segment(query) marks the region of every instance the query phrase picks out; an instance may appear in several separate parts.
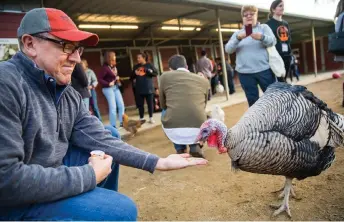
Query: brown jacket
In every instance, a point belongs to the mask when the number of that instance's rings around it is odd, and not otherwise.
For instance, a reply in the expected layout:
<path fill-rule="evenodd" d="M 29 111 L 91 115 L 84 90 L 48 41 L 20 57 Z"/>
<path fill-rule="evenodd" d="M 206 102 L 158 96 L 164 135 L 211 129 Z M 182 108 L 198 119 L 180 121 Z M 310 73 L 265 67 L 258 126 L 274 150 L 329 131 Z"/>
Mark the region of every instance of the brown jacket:
<path fill-rule="evenodd" d="M 208 96 L 208 90 L 210 87 L 209 81 L 202 77 L 196 74 L 184 71 L 177 70 L 163 73 L 160 79 L 160 101 L 162 109 L 167 111 L 162 118 L 162 123 L 164 128 L 199 128 L 206 119 L 205 109 Z"/>

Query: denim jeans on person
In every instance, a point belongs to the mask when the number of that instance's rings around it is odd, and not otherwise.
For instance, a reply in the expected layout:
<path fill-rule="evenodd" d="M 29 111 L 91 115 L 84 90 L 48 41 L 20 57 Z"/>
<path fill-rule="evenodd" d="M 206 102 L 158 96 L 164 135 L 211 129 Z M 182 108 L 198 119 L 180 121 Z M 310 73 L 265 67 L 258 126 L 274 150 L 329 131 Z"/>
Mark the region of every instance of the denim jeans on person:
<path fill-rule="evenodd" d="M 91 97 L 90 99 L 92 100 L 91 105 L 93 111 L 95 116 L 101 121 L 102 121 L 101 115 L 99 109 L 97 101 L 97 94 L 95 89 L 91 89 L 90 92 L 91 90 Z"/>
<path fill-rule="evenodd" d="M 177 154 L 179 151 L 186 150 L 187 146 L 188 145 L 182 145 L 173 143 L 174 145 L 175 150 L 176 148 Z M 189 145 L 190 151 L 190 153 L 198 152 L 199 144 L 191 144 Z"/>
<path fill-rule="evenodd" d="M 258 84 L 264 93 L 265 92 L 268 86 L 273 83 L 276 82 L 276 78 L 271 69 L 267 70 L 261 72 L 248 74 L 239 73 L 238 72 L 241 85 L 245 92 L 245 93 L 249 106 L 252 106 L 259 98 L 259 93 Z"/>
<path fill-rule="evenodd" d="M 113 221 L 135 221 L 137 217 L 137 209 L 135 204 L 131 199 L 124 195 L 117 192 L 118 186 L 119 165 L 115 162 L 112 166 L 112 171 L 110 175 L 93 190 L 79 195 L 59 200 L 52 202 L 26 205 L 15 207 L 0 207 L 0 220 L 38 220 L 42 221 L 59 220 L 70 220 L 85 221 L 89 220 L 94 221 L 100 220 Z M 88 163 L 89 153 L 82 150 L 76 147 L 69 147 L 66 155 L 63 160 L 63 164 L 67 166 L 80 166 Z M 110 130 L 113 136 L 120 138 L 117 129 L 111 126 L 105 126 L 106 129 Z"/>
<path fill-rule="evenodd" d="M 217 74 L 211 78 L 211 88 L 213 96 L 215 93 L 216 95 L 216 87 L 218 84 L 219 80 L 219 76 Z"/>
<path fill-rule="evenodd" d="M 109 116 L 110 124 L 115 127 L 116 127 L 117 113 L 117 106 L 118 108 L 118 114 L 119 114 L 118 118 L 121 124 L 123 122 L 124 106 L 122 95 L 118 87 L 119 86 L 113 86 L 111 87 L 103 88 L 102 91 L 106 98 L 108 103 L 109 109 Z"/>
<path fill-rule="evenodd" d="M 234 80 L 233 72 L 231 72 L 227 71 L 227 79 L 229 90 L 229 94 L 233 94 L 235 93 L 235 89 Z M 225 87 L 224 81 L 224 77 L 225 76 L 221 75 L 219 76 L 219 80 L 224 87 Z"/>
<path fill-rule="evenodd" d="M 227 79 L 229 90 L 229 94 L 231 94 L 235 93 L 234 77 L 234 71 L 232 72 L 227 72 L 228 76 L 227 74 Z"/>
<path fill-rule="evenodd" d="M 83 101 L 87 109 L 89 109 L 89 99 L 91 98 L 84 98 Z"/>

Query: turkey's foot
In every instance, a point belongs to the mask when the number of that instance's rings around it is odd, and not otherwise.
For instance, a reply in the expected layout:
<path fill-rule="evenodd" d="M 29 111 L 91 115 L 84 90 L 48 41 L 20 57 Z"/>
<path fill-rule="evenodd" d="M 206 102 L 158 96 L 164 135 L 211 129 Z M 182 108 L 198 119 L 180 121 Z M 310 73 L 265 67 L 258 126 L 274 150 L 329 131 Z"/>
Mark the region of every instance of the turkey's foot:
<path fill-rule="evenodd" d="M 285 205 L 284 203 L 277 205 L 270 205 L 271 208 L 276 209 L 278 210 L 275 210 L 272 216 L 274 217 L 285 211 L 290 218 L 291 218 L 291 214 L 289 206 L 289 205 L 288 201 Z"/>
<path fill-rule="evenodd" d="M 298 197 L 295 193 L 295 191 L 293 187 L 291 187 L 290 191 L 290 195 L 293 199 L 298 200 L 302 200 L 302 198 Z M 279 194 L 278 198 L 280 199 L 284 198 L 285 194 L 285 192 L 283 191 Z"/>
<path fill-rule="evenodd" d="M 283 197 L 285 197 L 284 198 L 281 204 L 277 206 L 273 205 L 269 205 L 272 207 L 276 209 L 277 207 L 277 209 L 273 214 L 273 216 L 276 216 L 285 211 L 291 219 L 291 215 L 289 205 L 289 196 L 291 192 L 292 186 L 292 179 L 290 178 L 286 178 L 285 186 L 284 185 L 283 194 L 279 195 Z M 295 196 L 295 193 L 294 194 Z"/>
<path fill-rule="evenodd" d="M 286 179 L 284 187 L 283 187 L 280 189 L 276 191 L 271 192 L 273 193 L 277 193 L 281 192 L 278 197 L 280 199 L 284 198 L 285 194 L 285 188 L 287 181 L 287 179 Z M 295 193 L 294 189 L 292 185 L 294 185 L 294 183 L 292 183 L 291 186 L 290 191 L 291 197 L 297 200 L 301 200 L 302 198 L 297 197 Z"/>

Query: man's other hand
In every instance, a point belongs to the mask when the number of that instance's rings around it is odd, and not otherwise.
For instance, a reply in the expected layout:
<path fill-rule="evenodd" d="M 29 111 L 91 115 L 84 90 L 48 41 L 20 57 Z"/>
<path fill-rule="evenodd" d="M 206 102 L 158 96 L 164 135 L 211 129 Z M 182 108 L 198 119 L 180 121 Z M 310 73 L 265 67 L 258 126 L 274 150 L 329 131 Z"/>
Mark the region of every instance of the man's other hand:
<path fill-rule="evenodd" d="M 100 157 L 90 157 L 89 160 L 89 166 L 90 164 L 93 168 L 95 172 L 96 178 L 96 183 L 98 184 L 101 182 L 111 173 L 112 169 L 111 169 L 113 158 L 110 156 L 105 154 L 104 159 L 103 159 Z"/>

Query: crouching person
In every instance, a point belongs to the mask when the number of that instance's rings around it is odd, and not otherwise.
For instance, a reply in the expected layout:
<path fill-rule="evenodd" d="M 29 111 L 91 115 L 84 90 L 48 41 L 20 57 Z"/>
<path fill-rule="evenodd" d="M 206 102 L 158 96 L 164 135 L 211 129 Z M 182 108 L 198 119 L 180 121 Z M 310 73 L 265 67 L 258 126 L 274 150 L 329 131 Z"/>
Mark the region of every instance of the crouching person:
<path fill-rule="evenodd" d="M 186 146 L 189 145 L 190 149 L 190 154 L 195 157 L 203 157 L 201 149 L 199 145 L 195 143 L 201 124 L 207 119 L 205 110 L 208 97 L 208 91 L 210 87 L 209 81 L 199 75 L 189 72 L 188 69 L 185 57 L 181 55 L 174 55 L 169 60 L 169 66 L 171 71 L 165 73 L 161 76 L 160 83 L 160 104 L 163 110 L 162 115 L 162 126 L 164 131 L 167 136 L 173 143 L 178 154 L 186 152 Z"/>

